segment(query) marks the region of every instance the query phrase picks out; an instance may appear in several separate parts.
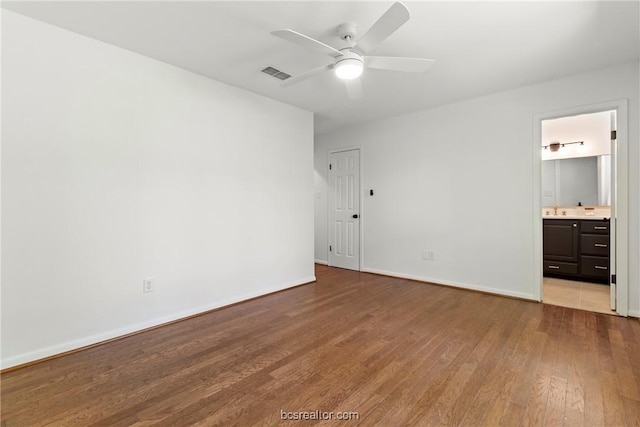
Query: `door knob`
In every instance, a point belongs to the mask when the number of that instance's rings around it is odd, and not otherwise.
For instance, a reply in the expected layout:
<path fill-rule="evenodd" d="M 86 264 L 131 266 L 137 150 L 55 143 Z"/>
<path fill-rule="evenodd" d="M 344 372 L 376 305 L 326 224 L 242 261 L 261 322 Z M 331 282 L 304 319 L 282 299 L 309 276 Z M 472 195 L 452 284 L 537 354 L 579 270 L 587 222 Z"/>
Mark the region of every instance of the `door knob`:
<path fill-rule="evenodd" d="M 358 214 L 354 214 L 353 213 L 352 218 L 357 219 L 359 217 Z"/>

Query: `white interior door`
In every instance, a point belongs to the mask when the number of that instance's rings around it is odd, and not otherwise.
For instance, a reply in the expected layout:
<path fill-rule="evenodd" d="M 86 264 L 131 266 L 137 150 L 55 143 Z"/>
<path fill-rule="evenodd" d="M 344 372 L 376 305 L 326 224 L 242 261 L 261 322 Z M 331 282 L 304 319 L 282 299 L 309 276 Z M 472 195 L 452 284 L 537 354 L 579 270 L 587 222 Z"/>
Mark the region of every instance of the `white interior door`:
<path fill-rule="evenodd" d="M 331 153 L 329 157 L 329 188 L 330 192 L 329 203 L 329 265 L 354 270 L 360 270 L 360 149 L 349 150 Z"/>
<path fill-rule="evenodd" d="M 612 278 L 616 277 L 616 228 L 616 206 L 617 196 L 616 192 L 617 186 L 616 178 L 617 174 L 617 170 L 616 166 L 617 162 L 616 123 L 616 112 L 612 110 L 611 115 L 611 175 L 611 199 L 610 238 L 610 256 L 609 267 L 610 275 L 609 279 L 610 289 L 610 306 L 611 310 L 617 310 L 617 288 L 616 281 Z"/>

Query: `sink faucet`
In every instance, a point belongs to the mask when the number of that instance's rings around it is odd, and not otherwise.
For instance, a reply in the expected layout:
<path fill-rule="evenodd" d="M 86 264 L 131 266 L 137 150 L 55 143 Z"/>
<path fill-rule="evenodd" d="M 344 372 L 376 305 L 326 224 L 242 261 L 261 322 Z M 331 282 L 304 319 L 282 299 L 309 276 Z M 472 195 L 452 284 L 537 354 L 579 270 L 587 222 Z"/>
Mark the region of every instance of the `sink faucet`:
<path fill-rule="evenodd" d="M 553 215 L 556 216 L 557 216 L 558 213 L 557 212 L 558 207 L 556 206 L 553 207 L 554 211 Z"/>

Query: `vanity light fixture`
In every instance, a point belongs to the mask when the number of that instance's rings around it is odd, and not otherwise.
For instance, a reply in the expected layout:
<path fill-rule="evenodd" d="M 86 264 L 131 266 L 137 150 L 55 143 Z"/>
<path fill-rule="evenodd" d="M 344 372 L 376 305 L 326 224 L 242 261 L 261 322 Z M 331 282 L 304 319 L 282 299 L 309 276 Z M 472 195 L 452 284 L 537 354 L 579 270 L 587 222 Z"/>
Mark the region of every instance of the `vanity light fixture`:
<path fill-rule="evenodd" d="M 584 142 L 581 142 L 578 146 L 578 151 L 581 152 L 585 152 L 586 150 L 586 148 Z"/>
<path fill-rule="evenodd" d="M 555 141 L 547 145 L 542 146 L 543 150 L 549 149 L 552 152 L 557 152 L 560 148 L 564 148 L 568 145 L 576 144 L 580 144 L 580 146 L 584 146 L 584 141 L 578 141 L 562 143 Z"/>

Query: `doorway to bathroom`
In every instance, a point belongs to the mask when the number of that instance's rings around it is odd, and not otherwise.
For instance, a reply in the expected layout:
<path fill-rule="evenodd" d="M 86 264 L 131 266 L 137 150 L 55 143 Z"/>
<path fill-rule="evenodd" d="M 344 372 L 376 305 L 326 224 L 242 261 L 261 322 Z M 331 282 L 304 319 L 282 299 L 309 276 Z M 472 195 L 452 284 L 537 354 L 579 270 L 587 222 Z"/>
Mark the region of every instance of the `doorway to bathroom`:
<path fill-rule="evenodd" d="M 610 314 L 620 313 L 616 273 L 617 261 L 616 229 L 617 221 L 616 184 L 619 177 L 617 133 L 618 108 L 595 111 L 570 113 L 540 119 L 540 185 L 539 189 L 541 224 L 541 254 L 542 274 L 540 290 L 540 298 L 544 303 Z"/>

